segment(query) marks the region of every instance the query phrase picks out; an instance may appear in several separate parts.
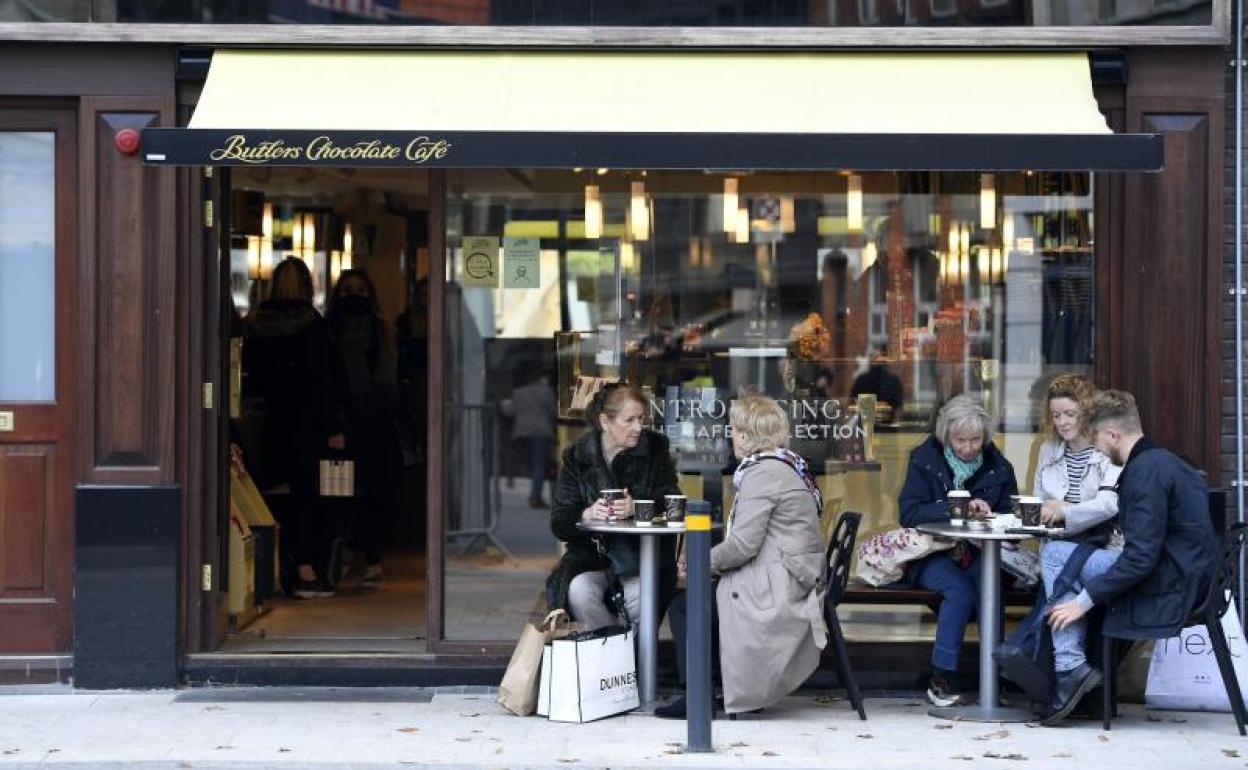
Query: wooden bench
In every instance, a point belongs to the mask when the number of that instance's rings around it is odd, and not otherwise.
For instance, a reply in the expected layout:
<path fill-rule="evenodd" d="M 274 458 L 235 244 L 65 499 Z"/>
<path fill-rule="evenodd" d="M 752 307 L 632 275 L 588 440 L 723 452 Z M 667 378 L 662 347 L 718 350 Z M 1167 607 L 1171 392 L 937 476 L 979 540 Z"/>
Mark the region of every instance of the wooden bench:
<path fill-rule="evenodd" d="M 934 613 L 938 611 L 941 597 L 936 592 L 921 588 L 901 587 L 873 587 L 857 579 L 851 579 L 842 598 L 841 604 L 919 605 L 927 607 Z M 1036 594 L 1035 590 L 1002 589 L 1003 606 L 1012 607 L 1030 607 L 1035 603 Z"/>

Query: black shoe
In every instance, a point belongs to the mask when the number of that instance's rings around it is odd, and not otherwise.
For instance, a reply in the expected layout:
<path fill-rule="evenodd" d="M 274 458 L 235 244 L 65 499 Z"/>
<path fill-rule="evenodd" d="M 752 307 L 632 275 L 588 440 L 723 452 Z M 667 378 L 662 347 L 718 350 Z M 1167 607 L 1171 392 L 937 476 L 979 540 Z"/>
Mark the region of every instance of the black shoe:
<path fill-rule="evenodd" d="M 1059 672 L 1057 675 L 1054 698 L 1051 707 L 1050 713 L 1041 720 L 1041 725 L 1052 726 L 1066 718 L 1085 695 L 1100 684 L 1103 679 L 1102 673 L 1085 662 L 1075 669 L 1068 672 Z"/>
<path fill-rule="evenodd" d="M 926 700 L 934 707 L 948 707 L 966 705 L 971 701 L 970 696 L 959 691 L 955 683 L 956 674 L 939 669 L 934 669 L 931 674 L 926 692 Z"/>

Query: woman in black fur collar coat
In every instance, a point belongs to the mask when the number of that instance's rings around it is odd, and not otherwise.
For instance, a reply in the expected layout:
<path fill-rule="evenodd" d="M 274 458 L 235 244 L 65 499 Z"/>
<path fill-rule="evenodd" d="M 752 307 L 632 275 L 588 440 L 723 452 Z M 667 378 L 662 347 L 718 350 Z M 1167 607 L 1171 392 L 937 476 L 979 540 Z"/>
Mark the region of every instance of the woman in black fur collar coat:
<path fill-rule="evenodd" d="M 564 451 L 552 507 L 551 530 L 567 546 L 563 557 L 547 581 L 547 599 L 552 609 L 563 608 L 590 630 L 619 623 L 618 607 L 608 606 L 608 565 L 622 584 L 628 616 L 635 623 L 639 617 L 640 598 L 638 538 L 634 536 L 602 536 L 607 556 L 602 556 L 589 534 L 576 527 L 579 521 L 602 521 L 612 514 L 617 518 L 631 517 L 633 499 L 654 500 L 660 507 L 666 494 L 680 494 L 675 467 L 665 435 L 642 427 L 647 403 L 639 389 L 625 384 L 609 385 L 596 395 L 586 417 L 592 429 Z M 661 538 L 659 555 L 661 604 L 665 606 L 675 589 L 675 563 L 673 538 Z M 598 498 L 603 489 L 625 489 L 628 495 L 612 508 Z"/>

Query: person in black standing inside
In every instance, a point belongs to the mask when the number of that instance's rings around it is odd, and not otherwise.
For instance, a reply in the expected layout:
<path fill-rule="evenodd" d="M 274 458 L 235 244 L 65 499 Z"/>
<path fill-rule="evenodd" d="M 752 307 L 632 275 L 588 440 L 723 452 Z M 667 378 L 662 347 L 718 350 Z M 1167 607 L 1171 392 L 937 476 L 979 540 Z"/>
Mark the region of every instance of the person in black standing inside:
<path fill-rule="evenodd" d="M 318 463 L 331 450 L 340 452 L 346 448 L 342 410 L 336 397 L 334 348 L 325 321 L 312 305 L 313 289 L 312 277 L 303 261 L 288 257 L 274 269 L 269 296 L 245 324 L 243 362 L 246 394 L 250 403 L 264 415 L 261 472 L 264 490 L 288 483 L 290 504 L 283 522 L 284 546 L 291 550 L 297 569 L 292 593 L 301 598 L 317 598 L 333 595 L 325 572 L 330 551 L 324 512 L 318 498 Z"/>
<path fill-rule="evenodd" d="M 1086 661 L 1084 647 L 1086 624 L 1083 616 L 1094 606 L 1107 607 L 1103 633 L 1117 639 L 1161 639 L 1177 636 L 1188 618 L 1208 593 L 1217 560 L 1215 538 L 1209 514 L 1207 486 L 1196 471 L 1174 454 L 1152 443 L 1144 434 L 1134 397 L 1127 392 L 1108 390 L 1093 394 L 1085 416 L 1097 449 L 1122 469 L 1118 481 L 1118 517 L 1123 539 L 1121 551 L 1099 548 L 1084 563 L 1073 593 L 1053 598 L 1047 614 L 1053 633 L 1057 677 L 1053 703 L 1042 724 L 1052 725 L 1067 717 L 1083 696 L 1102 681 L 1102 673 Z"/>
<path fill-rule="evenodd" d="M 368 589 L 384 587 L 381 547 L 383 523 L 388 515 L 395 485 L 393 467 L 397 443 L 394 427 L 394 363 L 388 345 L 374 285 L 363 269 L 348 269 L 341 273 L 329 300 L 326 315 L 330 334 L 341 362 L 341 387 L 347 408 L 346 423 L 348 452 L 356 464 L 356 489 L 358 505 L 352 545 L 363 550 L 366 566 L 361 586 Z"/>

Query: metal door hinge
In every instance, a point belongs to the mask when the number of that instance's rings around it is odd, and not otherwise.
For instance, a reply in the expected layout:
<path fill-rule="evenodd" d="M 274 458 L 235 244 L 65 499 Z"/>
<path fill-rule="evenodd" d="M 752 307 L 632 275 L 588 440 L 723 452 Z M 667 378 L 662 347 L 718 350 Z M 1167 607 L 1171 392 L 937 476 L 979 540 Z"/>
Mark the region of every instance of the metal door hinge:
<path fill-rule="evenodd" d="M 203 403 L 203 408 L 206 410 L 210 410 L 215 407 L 213 382 L 204 382 L 202 387 Z"/>
<path fill-rule="evenodd" d="M 214 206 L 212 200 L 206 200 L 204 204 L 204 225 L 206 228 L 210 228 L 214 227 Z"/>
<path fill-rule="evenodd" d="M 209 563 L 204 563 L 201 567 L 201 590 L 204 592 L 208 592 L 212 591 L 212 565 Z"/>

